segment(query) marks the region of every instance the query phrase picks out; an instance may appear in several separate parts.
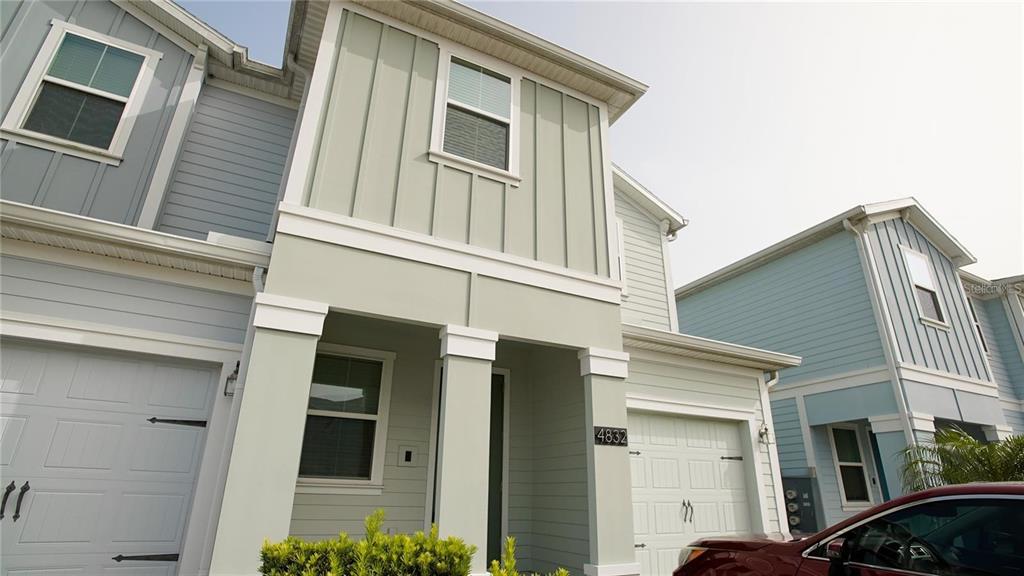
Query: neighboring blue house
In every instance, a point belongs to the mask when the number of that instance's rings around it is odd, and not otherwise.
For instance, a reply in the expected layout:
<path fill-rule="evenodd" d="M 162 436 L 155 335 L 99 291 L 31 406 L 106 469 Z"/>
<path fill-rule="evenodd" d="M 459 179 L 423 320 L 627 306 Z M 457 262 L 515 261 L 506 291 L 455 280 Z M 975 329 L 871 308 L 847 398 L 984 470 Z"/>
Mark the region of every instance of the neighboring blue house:
<path fill-rule="evenodd" d="M 961 280 L 961 267 L 976 262 L 975 258 L 912 198 L 854 208 L 676 290 L 680 331 L 803 356 L 803 365 L 782 370 L 770 396 L 784 484 L 790 489 L 808 493 L 816 520 L 808 513 L 790 518 L 795 531 L 819 528 L 902 493 L 899 452 L 910 443 L 929 440 L 937 427 L 957 425 L 981 438 L 994 439 L 1024 431 L 1021 404 L 1024 382 L 1021 301 L 1012 281 L 991 283 L 970 276 L 971 299 Z"/>

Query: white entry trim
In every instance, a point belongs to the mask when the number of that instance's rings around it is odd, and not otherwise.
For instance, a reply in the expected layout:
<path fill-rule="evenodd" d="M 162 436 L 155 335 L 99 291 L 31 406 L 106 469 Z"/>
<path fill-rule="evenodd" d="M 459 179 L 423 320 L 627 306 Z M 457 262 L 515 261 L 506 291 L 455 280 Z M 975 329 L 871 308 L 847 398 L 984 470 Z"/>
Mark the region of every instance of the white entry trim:
<path fill-rule="evenodd" d="M 221 367 L 217 382 L 223 383 L 233 372 L 242 352 L 242 344 L 207 340 L 164 333 L 124 328 L 119 326 L 73 321 L 66 319 L 4 312 L 0 318 L 0 335 L 52 343 L 59 343 L 91 347 L 124 352 L 148 354 L 212 363 Z M 201 567 L 210 565 L 223 485 L 220 480 L 226 443 L 230 440 L 229 427 L 232 398 L 217 392 L 211 411 L 193 498 L 183 536 L 178 569 L 181 574 L 200 573 Z"/>
<path fill-rule="evenodd" d="M 763 481 L 764 473 L 760 455 L 756 411 L 752 410 L 748 411 L 717 407 L 680 401 L 670 401 L 641 396 L 626 392 L 626 409 L 686 416 L 712 418 L 731 421 L 743 426 L 744 432 L 741 436 L 744 460 L 751 462 L 746 467 L 746 481 L 753 491 L 752 498 L 748 498 L 753 526 L 753 532 L 770 533 L 768 499 Z M 785 516 L 779 518 L 780 530 L 787 530 L 783 525 Z"/>

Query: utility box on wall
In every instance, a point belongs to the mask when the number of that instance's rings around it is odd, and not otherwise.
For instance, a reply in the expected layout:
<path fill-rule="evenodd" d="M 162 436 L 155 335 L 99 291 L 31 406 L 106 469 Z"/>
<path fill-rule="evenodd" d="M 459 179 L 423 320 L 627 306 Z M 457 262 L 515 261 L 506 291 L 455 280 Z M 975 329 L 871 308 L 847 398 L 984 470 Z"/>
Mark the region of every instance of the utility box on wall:
<path fill-rule="evenodd" d="M 817 517 L 814 484 L 814 479 L 810 477 L 783 477 L 783 484 L 787 521 L 790 532 L 795 535 L 814 533 L 821 529 L 818 523 Z"/>

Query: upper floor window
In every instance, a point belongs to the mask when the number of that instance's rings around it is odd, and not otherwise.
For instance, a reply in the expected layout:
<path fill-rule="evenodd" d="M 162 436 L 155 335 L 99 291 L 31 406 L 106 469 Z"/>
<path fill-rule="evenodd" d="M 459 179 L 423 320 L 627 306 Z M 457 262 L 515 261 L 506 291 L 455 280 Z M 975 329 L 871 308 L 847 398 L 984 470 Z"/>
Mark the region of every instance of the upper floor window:
<path fill-rule="evenodd" d="M 938 292 L 937 283 L 929 260 L 926 255 L 901 245 L 910 279 L 914 289 L 914 293 L 922 319 L 944 324 L 945 319 Z"/>
<path fill-rule="evenodd" d="M 856 429 L 851 427 L 831 426 L 829 430 L 833 458 L 841 493 L 841 498 L 843 505 L 852 506 L 867 505 L 872 502 L 868 480 L 868 475 L 859 435 Z"/>
<path fill-rule="evenodd" d="M 465 162 L 466 167 L 518 179 L 518 127 L 515 119 L 518 106 L 518 80 L 511 70 L 498 71 L 500 64 L 496 62 L 481 65 L 471 60 L 443 52 L 438 81 L 438 105 L 435 109 L 434 132 L 431 149 L 456 163 Z"/>
<path fill-rule="evenodd" d="M 975 306 L 972 298 L 968 297 L 967 299 L 974 327 L 982 347 L 985 353 L 989 353 L 989 349 L 985 338 L 983 332 L 981 324 L 979 321 Z"/>
<path fill-rule="evenodd" d="M 159 53 L 64 22 L 54 20 L 46 40 L 3 122 L 4 136 L 39 146 L 103 161 L 119 160 L 138 112 L 144 92 L 152 77 Z"/>

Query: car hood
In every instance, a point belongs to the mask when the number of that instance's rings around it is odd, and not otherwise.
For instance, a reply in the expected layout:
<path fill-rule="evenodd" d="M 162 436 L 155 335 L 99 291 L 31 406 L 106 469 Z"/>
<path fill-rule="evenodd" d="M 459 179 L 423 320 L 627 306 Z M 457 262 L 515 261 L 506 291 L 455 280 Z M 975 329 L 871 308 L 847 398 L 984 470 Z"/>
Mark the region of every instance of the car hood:
<path fill-rule="evenodd" d="M 691 544 L 691 546 L 722 550 L 741 551 L 751 551 L 760 549 L 772 544 L 778 543 L 784 540 L 781 536 L 758 534 L 749 534 L 730 537 L 714 538 L 701 539 Z"/>

